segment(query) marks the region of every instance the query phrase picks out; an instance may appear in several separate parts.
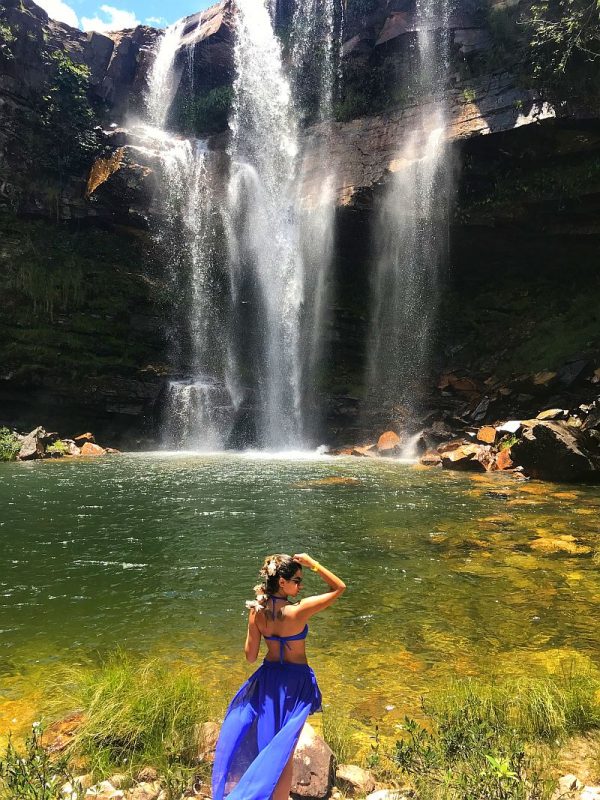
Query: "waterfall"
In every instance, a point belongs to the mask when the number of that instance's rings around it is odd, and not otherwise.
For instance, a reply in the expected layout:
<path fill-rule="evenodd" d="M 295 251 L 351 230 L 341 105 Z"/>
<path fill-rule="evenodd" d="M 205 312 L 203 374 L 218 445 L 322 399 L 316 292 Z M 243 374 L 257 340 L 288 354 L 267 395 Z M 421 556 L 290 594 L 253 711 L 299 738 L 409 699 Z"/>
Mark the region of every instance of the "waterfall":
<path fill-rule="evenodd" d="M 304 274 L 298 234 L 298 221 L 294 198 L 298 148 L 297 129 L 290 87 L 283 70 L 280 43 L 274 33 L 270 15 L 265 0 L 238 0 L 236 22 L 234 101 L 231 122 L 231 173 L 228 191 L 228 223 L 231 287 L 236 319 L 244 318 L 244 310 L 240 307 L 245 291 L 251 293 L 254 313 L 247 321 L 252 331 L 237 332 L 238 350 L 230 353 L 230 384 L 236 384 L 242 370 L 255 378 L 258 403 L 258 439 L 261 446 L 276 449 L 298 448 L 303 445 L 302 379 L 300 341 L 301 314 L 304 295 Z"/>
<path fill-rule="evenodd" d="M 176 58 L 185 26 L 183 20 L 171 25 L 160 40 L 148 79 L 147 112 L 152 125 L 144 128 L 144 136 L 158 154 L 160 165 L 160 186 L 157 199 L 160 224 L 156 232 L 156 240 L 166 260 L 172 321 L 168 332 L 170 361 L 177 376 L 168 383 L 164 405 L 164 442 L 165 446 L 209 450 L 222 449 L 231 428 L 232 400 L 223 383 L 217 377 L 222 371 L 227 349 L 222 340 L 225 310 L 221 301 L 221 285 L 217 266 L 218 212 L 214 202 L 211 158 L 204 142 L 174 136 L 164 129 L 179 80 Z"/>
<path fill-rule="evenodd" d="M 393 423 L 409 432 L 417 426 L 427 380 L 432 330 L 436 315 L 441 270 L 447 257 L 448 243 L 448 215 L 452 171 L 445 139 L 446 115 L 443 91 L 448 64 L 448 0 L 418 0 L 417 5 L 417 52 L 414 87 L 420 98 L 414 125 L 408 132 L 395 160 L 397 168 L 377 206 L 374 230 L 375 265 L 372 284 L 371 311 L 364 410 L 367 415 L 376 413 L 388 424 Z"/>
<path fill-rule="evenodd" d="M 304 134 L 304 148 L 301 154 L 298 187 L 306 193 L 298 202 L 300 213 L 300 243 L 305 272 L 305 305 L 303 323 L 303 396 L 309 422 L 305 427 L 307 435 L 316 442 L 321 434 L 322 420 L 325 411 L 319 381 L 326 349 L 331 295 L 331 270 L 334 246 L 336 173 L 338 166 L 332 159 L 329 144 L 332 125 L 334 96 L 339 72 L 343 6 L 342 0 L 299 0 L 294 8 L 290 41 L 291 76 L 296 103 L 313 122 L 313 130 Z"/>
<path fill-rule="evenodd" d="M 158 42 L 153 63 L 148 75 L 148 89 L 146 97 L 146 104 L 149 121 L 154 126 L 160 129 L 164 127 L 170 107 L 178 86 L 181 72 L 174 69 L 175 55 L 180 44 L 186 20 L 182 19 L 167 28 Z"/>

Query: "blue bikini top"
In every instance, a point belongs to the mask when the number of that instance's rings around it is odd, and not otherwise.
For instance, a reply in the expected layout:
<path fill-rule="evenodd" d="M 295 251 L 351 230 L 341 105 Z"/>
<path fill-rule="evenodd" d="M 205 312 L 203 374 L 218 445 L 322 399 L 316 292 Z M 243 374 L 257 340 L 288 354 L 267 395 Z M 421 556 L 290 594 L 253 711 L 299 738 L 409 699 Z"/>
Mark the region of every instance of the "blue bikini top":
<path fill-rule="evenodd" d="M 308 634 L 308 624 L 306 624 L 304 628 L 300 633 L 289 636 L 279 636 L 275 635 L 269 636 L 264 636 L 265 640 L 272 640 L 279 641 L 280 645 L 280 663 L 284 664 L 284 655 L 285 647 L 291 648 L 288 642 L 302 640 L 306 638 Z M 269 598 L 273 605 L 272 611 L 274 620 L 276 616 L 276 601 L 279 600 L 285 601 L 285 598 L 275 596 L 271 595 Z"/>

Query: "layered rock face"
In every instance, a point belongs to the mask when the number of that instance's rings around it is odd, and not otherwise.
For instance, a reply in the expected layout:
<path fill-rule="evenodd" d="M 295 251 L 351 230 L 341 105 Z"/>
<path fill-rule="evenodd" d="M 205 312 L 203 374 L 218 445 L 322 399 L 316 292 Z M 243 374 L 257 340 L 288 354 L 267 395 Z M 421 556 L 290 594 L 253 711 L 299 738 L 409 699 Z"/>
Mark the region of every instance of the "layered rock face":
<path fill-rule="evenodd" d="M 0 325 L 2 422 L 30 429 L 39 420 L 65 430 L 64 417 L 78 419 L 77 427 L 93 427 L 100 435 L 155 440 L 165 376 L 169 371 L 164 330 L 169 283 L 151 232 L 153 217 L 160 214 L 156 178 L 159 153 L 135 122 L 142 113 L 148 70 L 159 32 L 146 26 L 110 34 L 85 33 L 53 21 L 30 0 L 6 0 L 0 8 L 0 20 L 12 33 L 0 60 L 0 200 L 5 239 L 0 254 L 7 311 Z M 600 127 L 595 111 L 548 106 L 534 92 L 518 88 L 510 75 L 500 71 L 467 79 L 455 76 L 448 98 L 448 136 L 456 166 L 456 211 L 450 223 L 451 258 L 438 323 L 431 377 L 433 407 L 442 403 L 434 391 L 440 373 L 457 369 L 481 382 L 497 372 L 514 374 L 558 368 L 583 349 L 588 362 L 598 356 L 600 336 L 593 309 L 600 292 L 592 258 L 599 242 Z M 302 194 L 308 205 L 314 200 L 323 150 L 336 166 L 337 215 L 332 322 L 326 348 L 332 353 L 322 387 L 328 399 L 326 439 L 335 442 L 358 441 L 373 425 L 385 430 L 391 422 L 389 408 L 367 421 L 357 416 L 366 358 L 368 301 L 373 264 L 372 210 L 394 173 L 403 167 L 397 147 L 424 106 L 405 100 L 400 107 L 307 128 Z M 77 168 L 49 172 L 26 141 L 48 86 L 48 58 L 58 50 L 89 70 L 90 131 L 96 130 Z M 182 45 L 175 61 L 179 82 L 178 98 L 203 96 L 232 82 L 233 7 L 227 0 L 186 19 Z M 348 18 L 343 62 L 360 75 L 386 60 L 406 66 L 416 20 L 408 5 L 377 3 L 372 14 Z M 450 18 L 452 47 L 467 62 L 491 48 L 490 32 L 480 18 L 464 11 Z M 208 146 L 218 153 L 224 179 L 228 171 L 226 129 L 209 137 Z M 35 282 L 16 253 L 32 237 L 46 245 L 28 260 L 39 280 Z M 99 259 L 81 245 L 92 229 Z M 66 264 L 65 250 L 73 260 L 69 278 L 55 265 Z M 565 292 L 565 265 L 574 279 Z M 56 419 L 41 410 L 54 407 Z"/>

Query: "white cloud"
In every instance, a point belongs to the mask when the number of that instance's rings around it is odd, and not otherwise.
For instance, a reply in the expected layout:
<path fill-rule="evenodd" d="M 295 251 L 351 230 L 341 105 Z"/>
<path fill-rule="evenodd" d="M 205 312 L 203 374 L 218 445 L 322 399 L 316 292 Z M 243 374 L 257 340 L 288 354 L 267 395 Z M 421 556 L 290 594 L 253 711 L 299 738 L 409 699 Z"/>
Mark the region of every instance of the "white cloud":
<path fill-rule="evenodd" d="M 61 0 L 37 0 L 37 4 L 47 13 L 50 18 L 67 24 L 73 27 L 79 27 L 79 21 L 76 12 L 66 3 Z"/>
<path fill-rule="evenodd" d="M 82 26 L 84 30 L 105 31 L 112 31 L 135 27 L 141 23 L 136 17 L 134 12 L 116 8 L 105 4 L 100 6 L 100 10 L 108 19 L 104 20 L 97 16 L 92 18 L 82 17 Z"/>
<path fill-rule="evenodd" d="M 149 16 L 144 20 L 148 25 L 161 26 L 166 25 L 166 19 L 162 17 Z"/>

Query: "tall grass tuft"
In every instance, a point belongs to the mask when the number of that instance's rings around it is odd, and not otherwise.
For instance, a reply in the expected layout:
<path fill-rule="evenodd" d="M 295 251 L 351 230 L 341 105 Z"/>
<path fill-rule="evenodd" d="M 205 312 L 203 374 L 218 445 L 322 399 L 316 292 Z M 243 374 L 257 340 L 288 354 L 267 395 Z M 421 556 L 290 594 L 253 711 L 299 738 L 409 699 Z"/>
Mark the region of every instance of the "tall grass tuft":
<path fill-rule="evenodd" d="M 588 674 L 567 674 L 543 679 L 520 679 L 492 684 L 485 683 L 472 679 L 452 682 L 441 692 L 433 692 L 425 703 L 426 710 L 432 717 L 443 720 L 452 726 L 466 727 L 484 722 L 496 731 L 511 731 L 529 740 L 556 740 L 577 732 L 583 732 L 600 727 L 600 680 Z"/>
<path fill-rule="evenodd" d="M 86 758 L 94 770 L 103 773 L 116 766 L 121 770 L 149 763 L 159 768 L 166 768 L 174 764 L 191 765 L 197 753 L 200 725 L 208 719 L 208 698 L 197 673 L 188 668 L 172 669 L 156 661 L 140 662 L 125 654 L 118 652 L 110 656 L 99 670 L 73 669 L 63 674 L 58 689 L 57 702 L 64 708 L 67 704 L 84 711 L 84 720 L 74 737 L 71 747 L 72 753 Z"/>
<path fill-rule="evenodd" d="M 354 730 L 348 715 L 343 713 L 338 708 L 327 707 L 323 709 L 322 720 L 322 729 L 323 737 L 333 752 L 337 764 L 344 764 L 351 763 L 357 754 L 359 747 L 355 737 Z"/>

